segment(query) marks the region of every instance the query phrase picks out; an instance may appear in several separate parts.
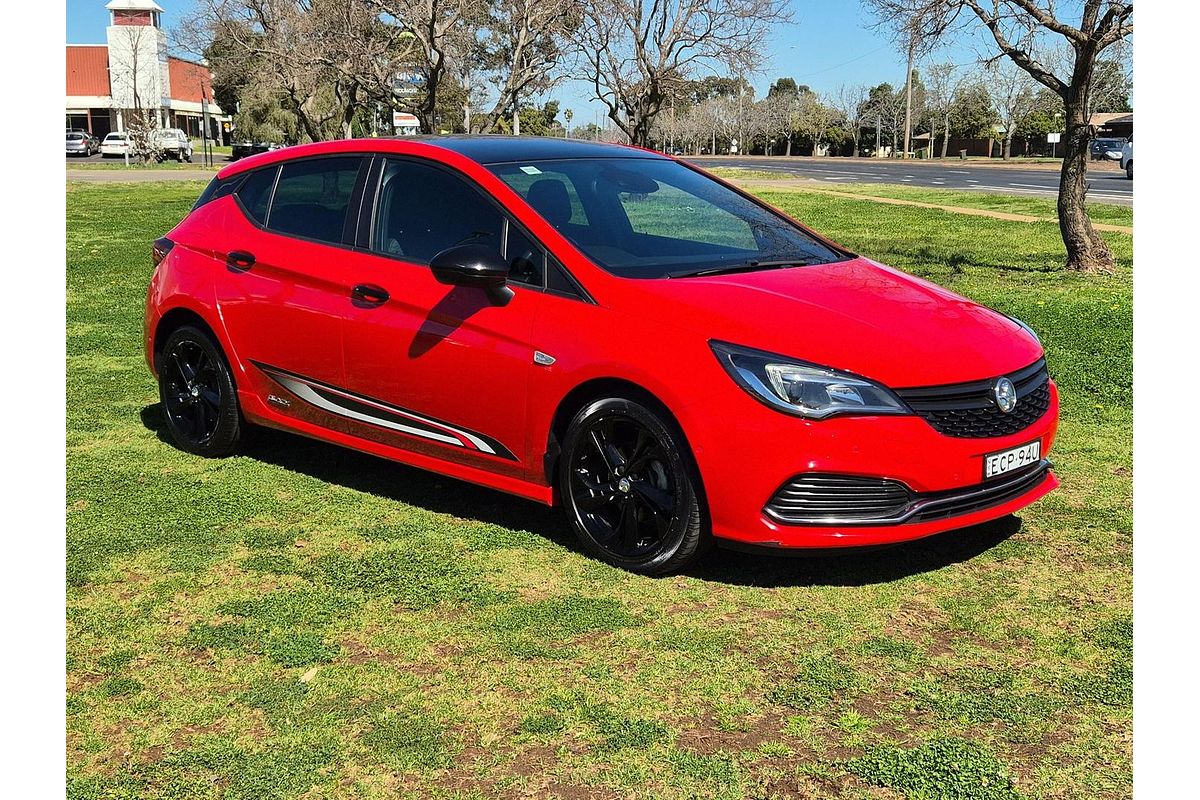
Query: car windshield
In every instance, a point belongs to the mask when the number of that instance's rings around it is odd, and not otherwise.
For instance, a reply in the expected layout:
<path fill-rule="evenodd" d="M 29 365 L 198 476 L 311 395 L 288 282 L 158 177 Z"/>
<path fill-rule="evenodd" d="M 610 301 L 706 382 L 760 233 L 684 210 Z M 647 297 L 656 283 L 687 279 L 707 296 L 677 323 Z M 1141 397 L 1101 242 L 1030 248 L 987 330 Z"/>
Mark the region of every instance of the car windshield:
<path fill-rule="evenodd" d="M 846 255 L 821 243 L 791 222 L 717 182 L 677 162 L 665 159 L 627 158 L 597 158 L 536 161 L 493 164 L 488 167 L 591 260 L 615 275 L 633 278 L 682 277 L 816 264 L 845 259 Z"/>
<path fill-rule="evenodd" d="M 106 141 L 122 141 L 126 138 L 124 134 L 120 134 L 114 133 L 106 136 Z"/>
<path fill-rule="evenodd" d="M 84 136 L 81 134 L 66 134 L 66 140 L 71 141 L 79 141 L 84 139 Z"/>

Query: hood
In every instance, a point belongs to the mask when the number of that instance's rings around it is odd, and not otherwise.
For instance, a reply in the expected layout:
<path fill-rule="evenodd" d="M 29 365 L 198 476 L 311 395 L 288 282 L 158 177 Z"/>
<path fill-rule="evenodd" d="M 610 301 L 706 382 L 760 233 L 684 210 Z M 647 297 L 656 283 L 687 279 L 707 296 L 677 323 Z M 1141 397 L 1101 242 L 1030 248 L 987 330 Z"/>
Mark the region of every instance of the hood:
<path fill-rule="evenodd" d="M 1033 362 L 1043 354 L 1039 342 L 1007 317 L 931 283 L 861 257 L 843 262 L 718 276 L 634 281 L 641 290 L 642 308 L 633 311 L 690 328 L 705 337 L 768 351 L 871 378 L 895 389 L 965 382 L 1009 373 Z"/>

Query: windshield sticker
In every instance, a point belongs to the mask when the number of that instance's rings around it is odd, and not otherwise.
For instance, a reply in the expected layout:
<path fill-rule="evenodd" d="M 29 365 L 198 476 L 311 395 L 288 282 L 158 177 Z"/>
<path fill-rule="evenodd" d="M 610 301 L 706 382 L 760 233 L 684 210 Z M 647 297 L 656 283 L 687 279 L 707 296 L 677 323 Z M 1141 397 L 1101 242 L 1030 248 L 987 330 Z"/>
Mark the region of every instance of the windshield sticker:
<path fill-rule="evenodd" d="M 534 166 L 530 165 L 522 166 L 521 165 L 520 170 L 526 174 L 531 175 L 535 175 L 542 174 L 541 170 Z"/>

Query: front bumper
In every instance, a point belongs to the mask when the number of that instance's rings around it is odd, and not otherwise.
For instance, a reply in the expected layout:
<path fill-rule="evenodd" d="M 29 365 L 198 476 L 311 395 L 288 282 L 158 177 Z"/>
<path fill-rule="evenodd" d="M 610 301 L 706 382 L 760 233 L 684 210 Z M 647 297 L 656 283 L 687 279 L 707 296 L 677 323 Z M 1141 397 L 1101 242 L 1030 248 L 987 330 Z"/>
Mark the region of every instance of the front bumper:
<path fill-rule="evenodd" d="M 839 417 L 813 423 L 786 416 L 756 403 L 739 404 L 733 422 L 714 414 L 708 430 L 693 442 L 709 506 L 714 536 L 741 544 L 785 548 L 831 548 L 881 545 L 906 541 L 989 521 L 1015 512 L 1051 492 L 1059 483 L 1046 461 L 1011 477 L 1023 479 L 1002 492 L 1006 479 L 984 480 L 984 456 L 1039 440 L 1042 458 L 1048 457 L 1056 434 L 1059 404 L 1057 389 L 1051 380 L 1048 410 L 1028 427 L 1009 435 L 984 438 L 957 438 L 939 433 L 918 416 Z M 820 524 L 791 524 L 768 512 L 767 505 L 781 487 L 795 477 L 812 473 L 886 479 L 903 485 L 911 494 L 911 504 L 884 523 L 877 520 L 824 521 Z"/>

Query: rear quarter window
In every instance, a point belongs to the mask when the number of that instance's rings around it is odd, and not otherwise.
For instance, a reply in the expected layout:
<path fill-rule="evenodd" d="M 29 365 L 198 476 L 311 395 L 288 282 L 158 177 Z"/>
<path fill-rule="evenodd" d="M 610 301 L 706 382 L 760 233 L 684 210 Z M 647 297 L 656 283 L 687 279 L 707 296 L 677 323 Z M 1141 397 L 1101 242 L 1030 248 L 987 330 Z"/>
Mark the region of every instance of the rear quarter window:
<path fill-rule="evenodd" d="M 249 217 L 260 225 L 265 225 L 272 191 L 278 172 L 278 167 L 271 167 L 252 172 L 244 178 L 243 182 L 235 193 L 244 211 Z"/>

